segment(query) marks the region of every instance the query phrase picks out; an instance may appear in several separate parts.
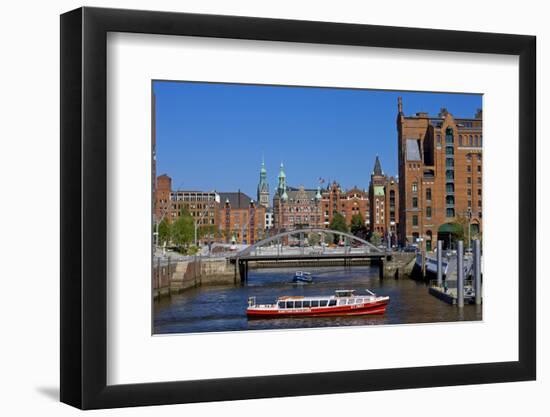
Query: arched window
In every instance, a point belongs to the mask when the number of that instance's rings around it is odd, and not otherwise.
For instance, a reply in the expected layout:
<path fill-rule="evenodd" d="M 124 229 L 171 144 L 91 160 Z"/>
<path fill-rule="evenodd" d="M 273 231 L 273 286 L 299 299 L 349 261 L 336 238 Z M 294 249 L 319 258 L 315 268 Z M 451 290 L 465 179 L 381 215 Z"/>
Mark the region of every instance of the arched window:
<path fill-rule="evenodd" d="M 473 139 L 472 135 L 469 135 L 469 146 L 473 146 Z"/>
<path fill-rule="evenodd" d="M 452 128 L 448 128 L 446 129 L 446 133 L 445 140 L 446 144 L 452 144 L 454 143 L 453 130 Z"/>
<path fill-rule="evenodd" d="M 455 200 L 454 196 L 450 195 L 447 195 L 446 198 L 446 204 L 450 206 L 453 206 L 455 202 Z"/>
<path fill-rule="evenodd" d="M 452 183 L 447 183 L 446 186 L 446 192 L 449 193 L 454 193 L 454 184 Z"/>
<path fill-rule="evenodd" d="M 462 146 L 463 144 L 463 140 L 462 135 L 459 135 L 459 146 Z"/>
<path fill-rule="evenodd" d="M 430 229 L 426 234 L 427 235 L 426 242 L 426 250 L 429 252 L 433 251 L 432 250 L 432 233 Z"/>

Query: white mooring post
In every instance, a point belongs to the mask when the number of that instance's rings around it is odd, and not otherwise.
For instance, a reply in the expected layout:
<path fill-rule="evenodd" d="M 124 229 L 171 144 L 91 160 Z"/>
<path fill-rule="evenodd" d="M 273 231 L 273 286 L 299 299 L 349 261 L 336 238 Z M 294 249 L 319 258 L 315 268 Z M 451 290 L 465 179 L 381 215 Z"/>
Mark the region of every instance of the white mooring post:
<path fill-rule="evenodd" d="M 442 276 L 443 278 L 442 263 L 443 241 L 438 239 L 437 244 L 437 285 L 440 289 L 442 286 Z"/>
<path fill-rule="evenodd" d="M 481 244 L 480 240 L 474 240 L 474 260 L 473 258 L 474 265 L 474 282 L 475 300 L 475 304 L 477 305 L 481 304 L 481 291 L 482 293 L 481 286 Z"/>
<path fill-rule="evenodd" d="M 460 309 L 464 307 L 464 254 L 463 241 L 458 241 L 457 254 L 457 305 Z"/>

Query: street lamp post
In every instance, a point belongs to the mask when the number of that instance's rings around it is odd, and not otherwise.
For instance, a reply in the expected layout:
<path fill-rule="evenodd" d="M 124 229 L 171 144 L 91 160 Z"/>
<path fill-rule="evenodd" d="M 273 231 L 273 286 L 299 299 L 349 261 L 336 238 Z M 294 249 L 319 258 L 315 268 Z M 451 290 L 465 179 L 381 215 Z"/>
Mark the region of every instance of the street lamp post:
<path fill-rule="evenodd" d="M 197 243 L 198 237 L 197 238 L 198 230 L 198 223 L 202 220 L 206 213 L 208 213 L 208 209 L 207 209 L 201 213 L 200 214 L 198 218 L 199 219 L 196 219 L 194 223 L 195 227 L 194 234 L 194 243 L 196 247 L 198 242 Z"/>

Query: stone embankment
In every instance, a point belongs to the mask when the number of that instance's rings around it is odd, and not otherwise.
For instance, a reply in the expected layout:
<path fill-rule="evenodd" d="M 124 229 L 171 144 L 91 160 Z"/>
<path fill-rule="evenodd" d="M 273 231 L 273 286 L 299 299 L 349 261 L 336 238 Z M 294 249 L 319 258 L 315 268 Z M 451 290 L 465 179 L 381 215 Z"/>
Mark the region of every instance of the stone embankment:
<path fill-rule="evenodd" d="M 393 252 L 389 260 L 385 260 L 383 264 L 383 274 L 384 278 L 394 278 L 396 279 L 406 277 L 410 277 L 412 273 L 415 263 L 416 256 L 415 253 L 403 252 Z"/>
<path fill-rule="evenodd" d="M 161 265 L 159 260 L 153 269 L 153 294 L 154 298 L 178 293 L 191 288 L 197 287 L 202 285 L 235 283 L 235 273 L 234 266 L 229 263 L 225 258 L 213 259 L 205 259 L 198 257 L 192 260 L 172 262 L 166 261 Z"/>

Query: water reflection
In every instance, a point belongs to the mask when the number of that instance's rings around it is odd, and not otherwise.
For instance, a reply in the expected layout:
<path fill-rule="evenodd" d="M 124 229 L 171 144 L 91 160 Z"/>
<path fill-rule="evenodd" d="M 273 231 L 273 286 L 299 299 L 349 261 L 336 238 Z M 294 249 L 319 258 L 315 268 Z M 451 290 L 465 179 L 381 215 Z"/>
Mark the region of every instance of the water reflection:
<path fill-rule="evenodd" d="M 183 333 L 268 329 L 279 329 L 389 324 L 421 323 L 481 320 L 481 306 L 466 305 L 462 311 L 455 306 L 451 306 L 429 295 L 425 284 L 407 279 L 394 280 L 390 279 L 382 280 L 378 279 L 378 269 L 369 267 L 326 267 L 307 270 L 315 276 L 313 284 L 296 284 L 290 283 L 296 269 L 272 269 L 250 270 L 248 285 L 202 286 L 154 303 L 154 334 Z M 366 287 L 378 294 L 390 296 L 390 303 L 384 315 L 339 317 L 290 318 L 256 320 L 248 320 L 245 313 L 248 297 L 255 296 L 258 303 L 273 303 L 277 297 L 287 295 L 300 295 L 309 296 L 333 294 L 336 289 L 354 289 L 361 294 Z"/>

